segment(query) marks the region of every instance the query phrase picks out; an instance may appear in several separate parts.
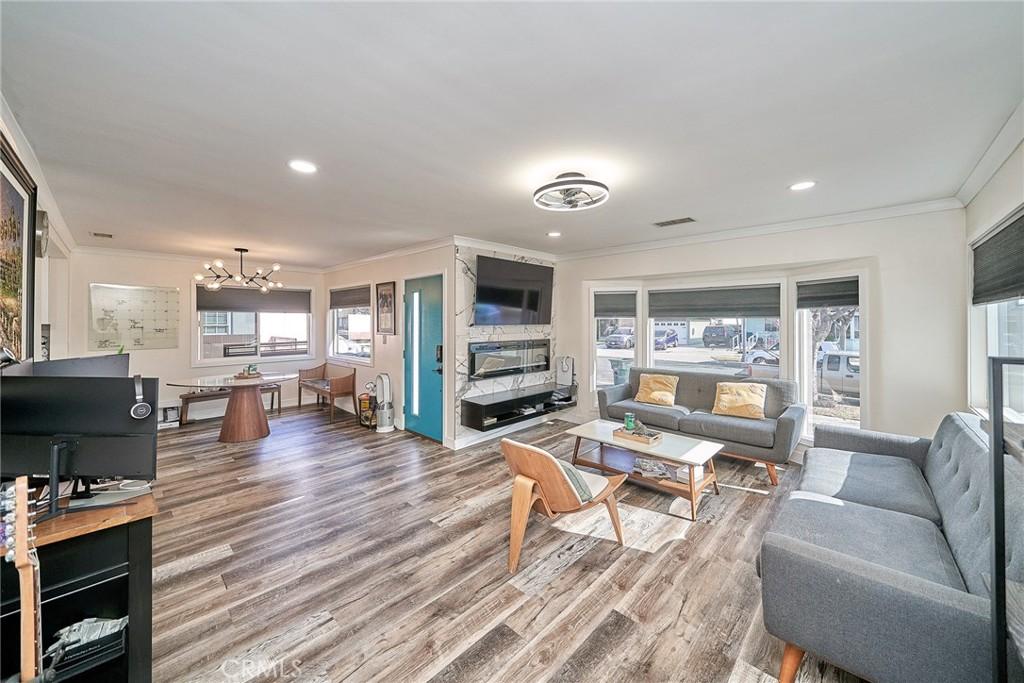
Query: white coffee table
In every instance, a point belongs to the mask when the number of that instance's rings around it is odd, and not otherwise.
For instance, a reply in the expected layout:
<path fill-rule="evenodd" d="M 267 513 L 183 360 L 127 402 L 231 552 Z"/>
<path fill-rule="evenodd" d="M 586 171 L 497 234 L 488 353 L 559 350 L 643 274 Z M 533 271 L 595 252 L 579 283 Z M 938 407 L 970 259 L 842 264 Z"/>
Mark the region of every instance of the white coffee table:
<path fill-rule="evenodd" d="M 622 427 L 622 423 L 599 419 L 575 427 L 565 432 L 576 437 L 572 461 L 574 465 L 578 465 L 612 473 L 626 473 L 630 479 L 690 501 L 692 521 L 696 521 L 698 500 L 704 488 L 711 485 L 718 496 L 719 490 L 712 457 L 723 448 L 722 444 L 665 432 L 658 443 L 650 445 L 628 439 L 616 438 L 613 433 L 615 429 Z M 668 479 L 646 477 L 634 471 L 634 463 L 638 455 L 673 466 Z M 688 467 L 688 481 L 684 482 L 675 478 L 674 469 Z M 580 445 L 583 440 L 596 442 L 598 446 L 581 454 Z M 703 466 L 704 473 L 700 482 L 694 482 L 696 466 Z"/>

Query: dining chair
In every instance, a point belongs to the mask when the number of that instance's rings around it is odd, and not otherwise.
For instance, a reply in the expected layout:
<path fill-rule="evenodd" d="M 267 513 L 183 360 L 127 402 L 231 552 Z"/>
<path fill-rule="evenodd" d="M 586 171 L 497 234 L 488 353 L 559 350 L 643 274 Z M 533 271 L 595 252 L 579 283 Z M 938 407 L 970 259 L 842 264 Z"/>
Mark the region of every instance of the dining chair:
<path fill-rule="evenodd" d="M 543 449 L 503 438 L 501 448 L 506 462 L 514 478 L 513 485 L 508 566 L 511 574 L 517 571 L 521 549 L 531 508 L 553 520 L 560 515 L 583 511 L 602 503 L 606 506 L 619 544 L 624 545 L 623 536 L 614 493 L 628 477 L 625 473 L 608 477 L 578 469 L 571 464 L 557 459 Z"/>

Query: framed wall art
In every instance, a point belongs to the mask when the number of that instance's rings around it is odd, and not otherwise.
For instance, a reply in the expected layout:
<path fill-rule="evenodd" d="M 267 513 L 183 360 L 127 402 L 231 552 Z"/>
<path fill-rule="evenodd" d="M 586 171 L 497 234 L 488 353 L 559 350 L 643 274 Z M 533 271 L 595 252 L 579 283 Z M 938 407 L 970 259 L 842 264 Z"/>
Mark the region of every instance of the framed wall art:
<path fill-rule="evenodd" d="M 395 281 L 380 283 L 376 283 L 376 325 L 378 334 L 389 335 L 395 335 Z"/>
<path fill-rule="evenodd" d="M 7 138 L 0 132 L 0 346 L 7 348 L 21 361 L 33 356 L 34 259 L 37 187 Z"/>

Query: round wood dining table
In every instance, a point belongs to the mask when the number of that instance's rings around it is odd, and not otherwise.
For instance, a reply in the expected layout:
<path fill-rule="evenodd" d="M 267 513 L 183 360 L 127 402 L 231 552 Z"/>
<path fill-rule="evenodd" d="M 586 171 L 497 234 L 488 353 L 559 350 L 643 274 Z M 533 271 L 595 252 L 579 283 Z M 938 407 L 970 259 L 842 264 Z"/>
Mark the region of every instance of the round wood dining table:
<path fill-rule="evenodd" d="M 283 372 L 285 373 L 264 373 L 258 377 L 240 378 L 230 375 L 205 376 L 166 382 L 168 386 L 180 387 L 203 390 L 230 390 L 227 406 L 222 422 L 219 441 L 229 443 L 245 442 L 265 438 L 271 433 L 262 398 L 261 389 L 264 385 L 277 384 L 298 379 L 298 373 Z"/>

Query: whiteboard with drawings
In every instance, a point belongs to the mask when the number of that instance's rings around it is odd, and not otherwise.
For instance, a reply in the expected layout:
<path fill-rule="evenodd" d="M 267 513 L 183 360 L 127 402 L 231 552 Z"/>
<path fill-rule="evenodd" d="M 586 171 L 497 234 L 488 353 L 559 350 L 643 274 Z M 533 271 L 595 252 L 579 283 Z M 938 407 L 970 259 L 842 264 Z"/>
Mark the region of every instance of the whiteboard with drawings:
<path fill-rule="evenodd" d="M 90 312 L 88 346 L 89 351 L 104 351 L 116 352 L 123 347 L 124 351 L 178 348 L 179 302 L 179 289 L 166 287 L 147 287 L 99 284 L 90 284 Z"/>

